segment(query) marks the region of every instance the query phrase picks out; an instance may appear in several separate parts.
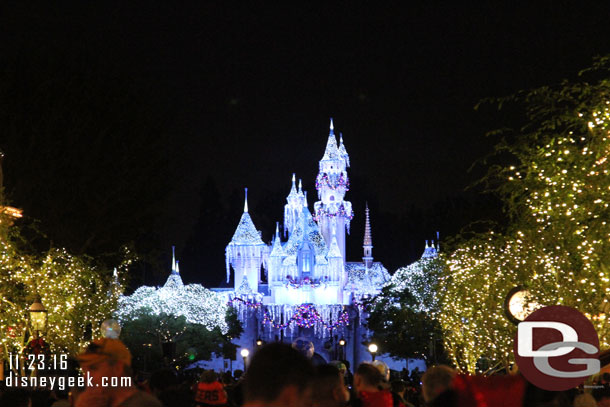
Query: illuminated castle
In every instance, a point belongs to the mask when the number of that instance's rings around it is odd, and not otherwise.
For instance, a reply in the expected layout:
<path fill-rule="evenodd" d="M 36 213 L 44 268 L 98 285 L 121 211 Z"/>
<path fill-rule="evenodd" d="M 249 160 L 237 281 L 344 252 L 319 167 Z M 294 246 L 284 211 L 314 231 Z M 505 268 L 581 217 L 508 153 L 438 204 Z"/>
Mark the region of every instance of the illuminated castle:
<path fill-rule="evenodd" d="M 239 311 L 246 330 L 239 342 L 240 346 L 252 349 L 257 341 L 290 340 L 301 337 L 313 342 L 318 356 L 328 360 L 340 357 L 357 362 L 368 355 L 363 354 L 361 342 L 367 339 L 367 332 L 361 325 L 366 316 L 359 305 L 363 298 L 377 294 L 390 279 L 390 275 L 380 262 L 373 262 L 373 249 L 369 211 L 367 205 L 362 262 L 346 262 L 346 233 L 350 232 L 350 223 L 354 215 L 351 202 L 344 200 L 349 187 L 347 169 L 351 164 L 341 135 L 338 144 L 331 119 L 329 136 L 315 183 L 319 200 L 313 204 L 313 215 L 309 210 L 306 193 L 293 174 L 291 188 L 285 201 L 282 237 L 278 222 L 271 244 L 266 245 L 248 213 L 247 190 L 243 213 L 233 237 L 226 248 L 226 270 L 228 283 L 233 270 L 234 288 L 227 292 L 229 300 Z M 338 338 L 343 338 L 346 344 L 337 349 Z"/>
<path fill-rule="evenodd" d="M 225 251 L 227 283 L 233 278 L 233 287 L 207 289 L 197 284 L 183 285 L 177 262 L 172 256 L 172 271 L 165 285 L 159 288 L 142 286 L 131 296 L 121 298 L 119 315 L 130 315 L 135 310 L 145 307 L 157 314 L 161 312 L 185 316 L 188 322 L 204 324 L 208 328 L 219 327 L 223 333 L 227 328 L 224 318 L 228 305 L 236 308 L 245 332 L 233 342 L 239 347 L 254 352 L 264 342 L 281 341 L 305 345 L 313 354 L 314 361 L 319 363 L 336 359 L 345 359 L 354 366 L 371 357 L 364 345 L 371 337 L 364 324 L 368 316 L 363 307 L 362 301 L 379 293 L 383 286 L 390 282 L 390 276 L 382 264 L 374 261 L 369 209 L 366 205 L 362 262 L 346 262 L 346 233 L 354 216 L 351 203 L 343 198 L 350 187 L 347 169 L 351 165 L 342 137 L 338 145 L 331 120 L 329 136 L 316 180 L 319 201 L 315 202 L 313 215 L 309 210 L 306 193 L 294 175 L 284 208 L 283 237 L 278 222 L 270 244 L 266 244 L 253 222 L 248 209 L 247 190 L 243 213 L 234 234 Z M 223 359 L 220 354 L 209 361 L 199 361 L 195 365 L 206 369 L 222 370 L 244 368 L 240 358 Z M 427 243 L 421 260 L 398 271 L 399 276 L 420 270 L 419 263 L 437 255 L 438 247 Z M 378 359 L 384 360 L 391 368 L 402 370 L 404 363 L 379 354 Z M 424 361 L 411 359 L 407 365 L 425 369 Z"/>

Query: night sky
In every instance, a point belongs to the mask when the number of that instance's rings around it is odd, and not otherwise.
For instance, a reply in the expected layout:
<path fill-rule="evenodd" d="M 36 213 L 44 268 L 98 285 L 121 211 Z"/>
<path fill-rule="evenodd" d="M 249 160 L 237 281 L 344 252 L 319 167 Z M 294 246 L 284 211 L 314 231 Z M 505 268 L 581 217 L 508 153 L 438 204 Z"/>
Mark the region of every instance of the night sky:
<path fill-rule="evenodd" d="M 375 257 L 391 271 L 420 257 L 425 239 L 454 237 L 467 224 L 482 219 L 502 220 L 500 203 L 476 189 L 464 190 L 485 172 L 484 164 L 472 164 L 489 154 L 498 140 L 484 136 L 488 130 L 517 124 L 510 114 L 487 107 L 474 111 L 478 100 L 573 78 L 596 57 L 610 52 L 609 9 L 584 7 L 583 2 L 551 1 L 497 4 L 464 5 L 429 2 L 360 8 L 347 1 L 321 7 L 277 8 L 201 2 L 145 2 L 112 4 L 1 5 L 0 149 L 4 152 L 4 182 L 8 201 L 26 211 L 25 225 L 36 224 L 53 245 L 103 258 L 130 241 L 146 261 L 134 273 L 134 283 L 160 284 L 166 277 L 171 244 L 176 244 L 184 280 L 216 286 L 224 276 L 224 248 L 230 240 L 243 208 L 243 188 L 248 186 L 251 218 L 269 242 L 277 220 L 281 221 L 293 171 L 302 179 L 312 209 L 316 197 L 315 178 L 328 136 L 329 117 L 334 117 L 336 133 L 342 132 L 352 165 L 348 172 L 352 186 L 347 195 L 356 213 L 348 243 L 348 261 L 360 260 L 365 201 L 370 204 Z"/>

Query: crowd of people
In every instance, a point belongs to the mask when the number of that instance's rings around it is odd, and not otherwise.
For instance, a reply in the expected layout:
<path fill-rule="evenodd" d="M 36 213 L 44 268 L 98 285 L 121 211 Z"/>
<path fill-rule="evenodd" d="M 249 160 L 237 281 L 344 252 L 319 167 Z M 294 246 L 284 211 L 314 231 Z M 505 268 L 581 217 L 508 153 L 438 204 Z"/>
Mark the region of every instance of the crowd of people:
<path fill-rule="evenodd" d="M 590 393 L 577 389 L 564 392 L 547 392 L 530 385 L 518 375 L 494 376 L 472 376 L 460 374 L 448 366 L 430 367 L 420 379 L 417 371 L 408 377 L 405 369 L 400 377 L 391 378 L 390 371 L 383 362 L 362 363 L 351 373 L 347 364 L 339 361 L 315 367 L 305 355 L 285 344 L 273 343 L 262 347 L 254 356 L 246 372 L 237 371 L 220 374 L 210 370 L 202 372 L 197 378 L 187 374 L 179 375 L 172 369 L 156 371 L 145 381 L 130 381 L 109 387 L 102 384 L 110 378 L 129 378 L 133 377 L 130 352 L 120 340 L 104 339 L 93 342 L 78 358 L 83 373 L 91 378 L 92 386 L 66 389 L 35 390 L 24 388 L 0 388 L 0 407 L 421 407 L 425 406 L 468 407 L 552 407 L 610 407 L 610 374 L 602 375 Z"/>

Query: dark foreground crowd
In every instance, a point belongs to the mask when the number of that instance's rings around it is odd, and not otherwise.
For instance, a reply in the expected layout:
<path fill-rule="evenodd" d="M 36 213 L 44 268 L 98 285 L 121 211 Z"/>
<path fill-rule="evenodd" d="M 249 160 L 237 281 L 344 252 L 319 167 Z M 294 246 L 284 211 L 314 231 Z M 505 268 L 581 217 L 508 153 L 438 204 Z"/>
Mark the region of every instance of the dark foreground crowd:
<path fill-rule="evenodd" d="M 414 385 L 404 380 L 390 380 L 389 371 L 383 363 L 363 363 L 351 374 L 342 363 L 313 366 L 307 358 L 288 345 L 277 343 L 267 345 L 256 352 L 244 376 L 234 377 L 228 372 L 220 376 L 212 371 L 205 371 L 195 381 L 185 377 L 178 378 L 173 370 L 156 371 L 147 382 L 114 387 L 101 386 L 103 377 L 131 377 L 131 354 L 119 340 L 104 339 L 94 342 L 78 358 L 84 373 L 91 376 L 94 385 L 90 387 L 48 391 L 19 388 L 0 389 L 0 407 L 282 407 L 418 407 L 422 406 L 471 407 L 610 407 L 610 377 L 603 376 L 590 393 L 576 389 L 564 392 L 546 392 L 528 384 L 518 375 L 489 377 L 462 375 L 447 366 L 431 367 L 421 378 L 421 389 L 417 375 Z"/>

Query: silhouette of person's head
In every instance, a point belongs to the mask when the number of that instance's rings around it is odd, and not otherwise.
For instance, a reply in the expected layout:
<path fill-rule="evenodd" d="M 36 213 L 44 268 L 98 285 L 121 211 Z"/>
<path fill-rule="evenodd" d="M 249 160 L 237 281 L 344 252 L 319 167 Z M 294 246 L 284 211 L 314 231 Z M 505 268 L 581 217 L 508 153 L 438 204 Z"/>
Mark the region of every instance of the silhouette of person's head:
<path fill-rule="evenodd" d="M 311 405 L 311 392 L 310 385 L 314 377 L 315 371 L 313 366 L 307 358 L 290 346 L 282 343 L 273 343 L 263 347 L 255 353 L 245 374 L 244 385 L 244 407 L 265 405 L 270 406 L 302 407 Z"/>

